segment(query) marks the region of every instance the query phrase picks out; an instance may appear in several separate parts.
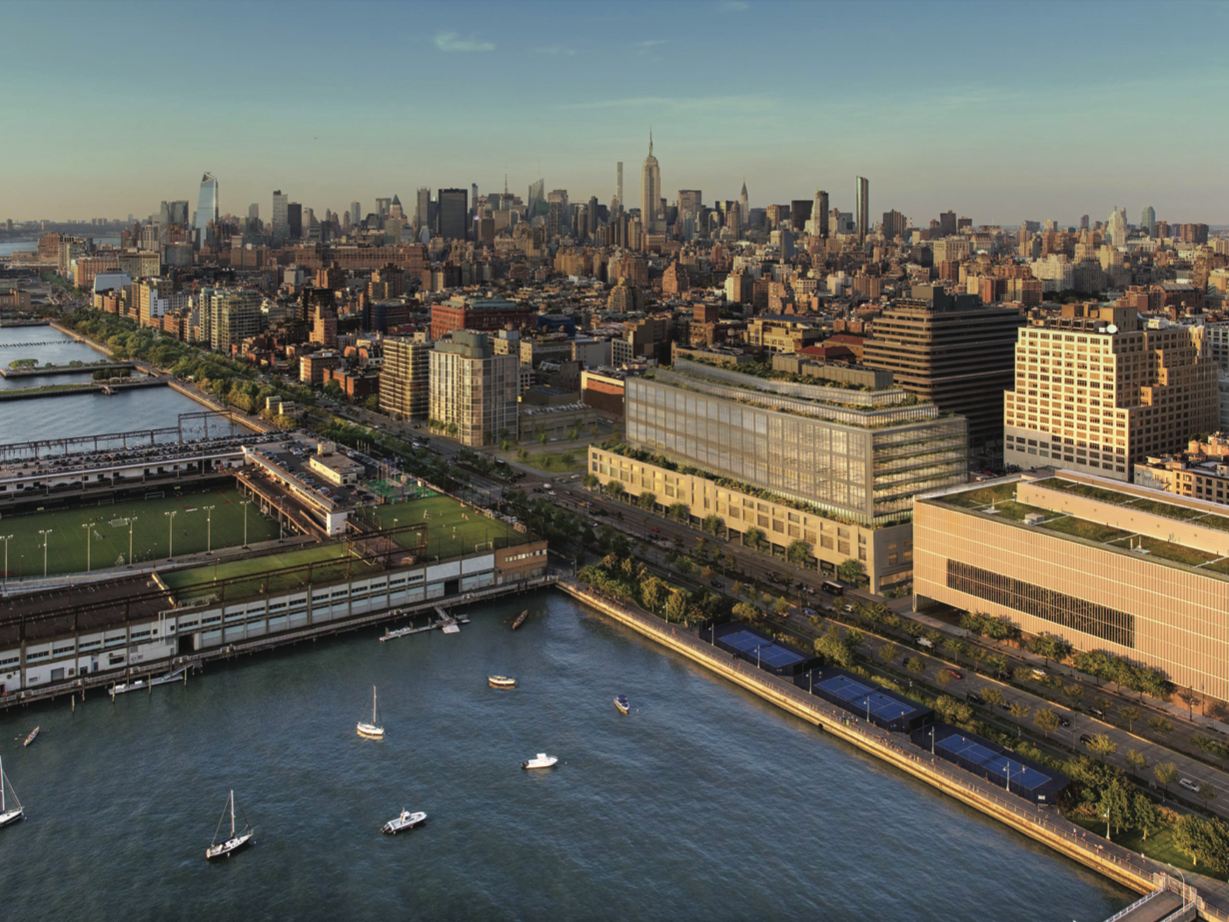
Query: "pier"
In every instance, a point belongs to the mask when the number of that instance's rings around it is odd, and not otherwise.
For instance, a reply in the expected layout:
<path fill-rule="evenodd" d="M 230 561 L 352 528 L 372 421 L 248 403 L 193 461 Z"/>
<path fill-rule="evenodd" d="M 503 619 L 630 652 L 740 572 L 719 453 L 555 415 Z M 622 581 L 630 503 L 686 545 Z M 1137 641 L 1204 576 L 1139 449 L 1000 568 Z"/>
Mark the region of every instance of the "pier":
<path fill-rule="evenodd" d="M 0 368 L 0 377 L 11 379 L 30 377 L 39 377 L 70 374 L 91 374 L 98 371 L 131 370 L 138 368 L 135 362 L 116 362 L 111 363 L 88 364 L 75 366 L 67 365 L 53 365 L 41 367 L 16 369 L 10 368 Z M 9 348 L 9 346 L 0 346 L 0 348 Z"/>
<path fill-rule="evenodd" d="M 89 393 L 102 393 L 111 397 L 116 391 L 165 386 L 169 383 L 167 377 L 132 380 L 56 385 L 4 391 L 0 391 L 0 401 L 31 399 Z"/>
<path fill-rule="evenodd" d="M 568 580 L 560 579 L 556 586 L 579 601 L 801 719 L 875 757 L 1129 889 L 1145 895 L 1169 889 L 1172 868 L 1099 839 L 1049 809 L 1006 794 L 1003 789 L 971 773 L 963 772 L 911 743 L 906 735 L 882 730 L 862 720 L 848 720 L 849 713 L 795 687 L 789 679 L 774 676 L 701 641 L 695 632 L 682 625 L 673 625 Z M 1167 915 L 1160 918 L 1198 918 L 1229 922 L 1229 886 L 1215 879 L 1200 878 L 1198 892 L 1187 887 L 1179 904 L 1190 916 Z M 1147 914 L 1132 919 L 1148 919 Z"/>

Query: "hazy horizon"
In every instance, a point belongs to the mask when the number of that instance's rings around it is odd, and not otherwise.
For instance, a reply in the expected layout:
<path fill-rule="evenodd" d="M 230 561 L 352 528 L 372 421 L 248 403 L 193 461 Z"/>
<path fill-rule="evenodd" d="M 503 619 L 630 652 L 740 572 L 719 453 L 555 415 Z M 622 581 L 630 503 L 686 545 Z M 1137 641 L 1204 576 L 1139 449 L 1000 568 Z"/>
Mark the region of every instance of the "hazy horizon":
<path fill-rule="evenodd" d="M 1229 186 L 1214 154 L 1229 137 L 1229 127 L 1207 114 L 1226 72 L 1219 26 L 1229 25 L 1229 5 L 1192 1 L 1161 6 L 1144 3 L 806 3 L 729 0 L 600 6 L 557 3 L 287 3 L 184 2 L 154 6 L 142 3 L 11 2 L 5 5 L 9 49 L 0 70 L 11 91 L 0 104 L 8 131 L 0 220 L 148 217 L 164 199 L 195 203 L 202 172 L 218 176 L 222 212 L 244 215 L 252 202 L 268 220 L 274 188 L 322 214 L 397 193 L 412 216 L 418 186 L 503 190 L 522 196 L 537 177 L 578 201 L 615 194 L 615 161 L 623 160 L 626 205 L 639 207 L 639 176 L 651 126 L 666 198 L 698 187 L 706 200 L 736 199 L 745 176 L 752 208 L 828 192 L 832 206 L 852 211 L 854 176 L 869 177 L 871 220 L 894 207 L 922 226 L 949 208 L 979 224 L 1017 225 L 1023 219 L 1076 224 L 1083 213 L 1103 222 L 1117 204 L 1135 224 L 1146 205 L 1168 222 L 1229 223 L 1223 200 Z"/>

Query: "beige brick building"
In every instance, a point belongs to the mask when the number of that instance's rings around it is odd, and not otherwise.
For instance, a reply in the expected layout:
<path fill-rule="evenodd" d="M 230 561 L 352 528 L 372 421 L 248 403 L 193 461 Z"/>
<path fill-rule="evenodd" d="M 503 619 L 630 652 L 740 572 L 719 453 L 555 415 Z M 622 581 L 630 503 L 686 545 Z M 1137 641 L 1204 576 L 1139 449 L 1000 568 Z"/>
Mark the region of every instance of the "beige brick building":
<path fill-rule="evenodd" d="M 1014 389 L 1004 392 L 1005 463 L 1023 468 L 1052 464 L 1129 482 L 1135 464 L 1146 457 L 1181 450 L 1193 435 L 1218 429 L 1217 365 L 1205 348 L 1203 328 L 1161 324 L 1141 330 L 1135 308 L 1064 305 L 1061 317 L 1019 331 L 1016 348 Z"/>
<path fill-rule="evenodd" d="M 1161 669 L 1178 686 L 1222 700 L 1229 699 L 1229 519 L 1224 509 L 1200 500 L 1176 497 L 1098 477 L 1065 471 L 1041 481 L 1013 478 L 938 491 L 916 499 L 914 511 L 914 605 L 922 610 L 934 602 L 1009 618 L 1027 633 L 1057 633 L 1080 650 L 1103 649 L 1141 664 Z"/>

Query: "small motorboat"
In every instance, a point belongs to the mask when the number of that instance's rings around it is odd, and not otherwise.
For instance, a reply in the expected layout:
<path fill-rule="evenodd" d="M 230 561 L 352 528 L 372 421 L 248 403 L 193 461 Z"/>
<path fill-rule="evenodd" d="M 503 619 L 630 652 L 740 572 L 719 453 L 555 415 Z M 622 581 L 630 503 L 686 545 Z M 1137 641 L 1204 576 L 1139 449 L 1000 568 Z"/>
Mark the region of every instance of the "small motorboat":
<path fill-rule="evenodd" d="M 380 829 L 385 834 L 394 835 L 399 832 L 411 829 L 425 822 L 427 815 L 424 811 L 411 813 L 403 808 L 398 817 L 388 821 Z"/>
<path fill-rule="evenodd" d="M 493 675 L 488 677 L 488 682 L 491 687 L 501 689 L 511 689 L 516 687 L 516 679 L 512 677 L 508 677 L 499 675 Z"/>
<path fill-rule="evenodd" d="M 625 715 L 629 713 L 629 704 L 627 696 L 621 694 L 614 697 L 614 704 L 618 710 Z"/>
<path fill-rule="evenodd" d="M 218 828 L 215 832 L 214 842 L 206 850 L 207 861 L 225 857 L 228 858 L 234 853 L 245 847 L 253 837 L 255 831 L 245 822 L 245 827 L 242 833 L 236 833 L 234 797 L 232 789 L 229 795 L 228 800 L 218 824 Z M 229 809 L 230 817 L 230 838 L 220 843 L 216 843 L 218 833 Z"/>
<path fill-rule="evenodd" d="M 554 756 L 550 756 L 545 753 L 538 753 L 535 758 L 521 762 L 523 769 L 542 769 L 554 767 L 558 763 L 558 758 Z"/>
<path fill-rule="evenodd" d="M 41 728 L 37 725 L 29 734 L 24 741 L 22 746 L 27 747 L 33 743 L 38 736 Z"/>
<path fill-rule="evenodd" d="M 525 610 L 516 618 L 512 625 L 512 630 L 515 630 L 521 626 L 525 621 L 528 615 L 528 610 Z"/>

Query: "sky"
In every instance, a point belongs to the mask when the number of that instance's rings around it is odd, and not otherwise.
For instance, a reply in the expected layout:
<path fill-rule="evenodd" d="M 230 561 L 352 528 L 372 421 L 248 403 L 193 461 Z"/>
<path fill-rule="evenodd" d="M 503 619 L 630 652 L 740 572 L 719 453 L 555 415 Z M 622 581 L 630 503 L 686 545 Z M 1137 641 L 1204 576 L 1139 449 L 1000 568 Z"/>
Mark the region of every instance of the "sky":
<path fill-rule="evenodd" d="M 1083 213 L 1102 221 L 1120 204 L 1134 223 L 1147 204 L 1164 220 L 1229 224 L 1229 121 L 1224 117 L 1229 3 L 1218 0 L 1027 2 L 672 0 L 652 2 L 301 2 L 297 0 L 88 2 L 0 0 L 5 53 L 0 56 L 0 221 L 156 215 L 161 200 L 186 199 L 194 209 L 202 172 L 217 175 L 223 213 L 245 214 L 253 202 L 267 220 L 275 187 L 322 215 L 397 194 L 411 214 L 418 186 L 504 188 L 522 196 L 539 176 L 577 201 L 614 195 L 616 161 L 623 161 L 626 205 L 639 207 L 639 178 L 651 128 L 665 196 L 701 188 L 705 202 L 736 198 L 745 177 L 752 208 L 829 191 L 832 206 L 853 210 L 855 176 L 869 178 L 872 221 L 893 207 L 923 226 L 948 208 L 981 224 L 1053 219 L 1073 225 Z"/>

